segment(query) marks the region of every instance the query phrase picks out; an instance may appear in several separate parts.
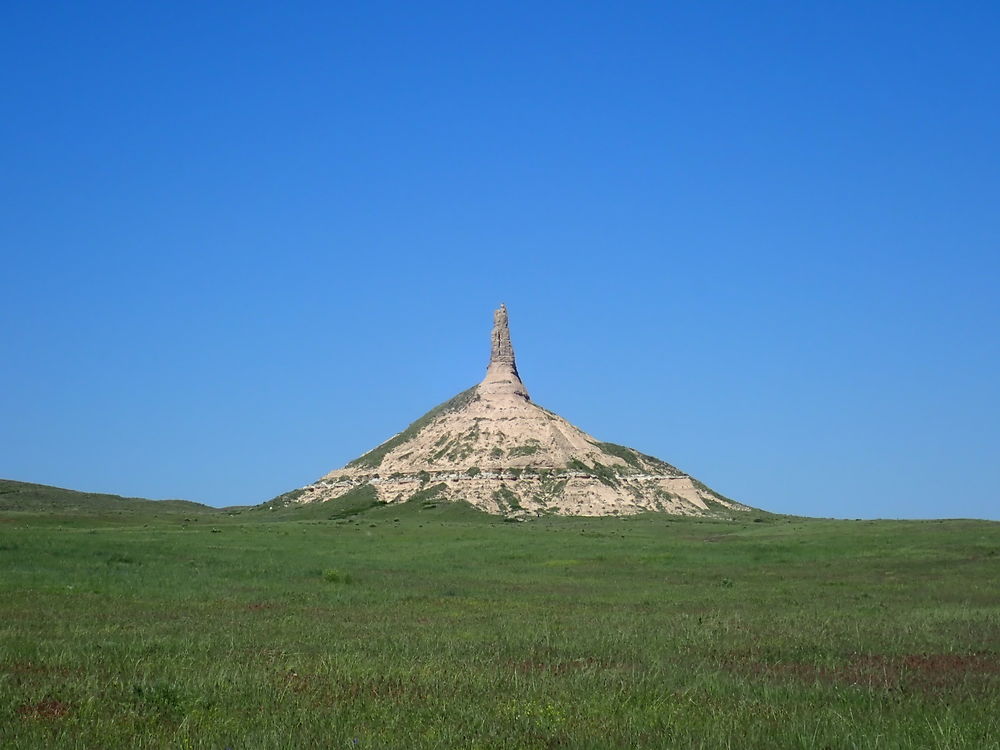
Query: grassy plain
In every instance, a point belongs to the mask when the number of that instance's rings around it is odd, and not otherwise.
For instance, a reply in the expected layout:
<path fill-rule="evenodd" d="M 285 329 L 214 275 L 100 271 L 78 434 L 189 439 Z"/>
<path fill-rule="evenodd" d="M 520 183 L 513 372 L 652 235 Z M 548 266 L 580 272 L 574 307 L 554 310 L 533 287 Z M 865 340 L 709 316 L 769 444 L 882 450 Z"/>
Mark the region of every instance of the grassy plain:
<path fill-rule="evenodd" d="M 830 521 L 751 514 L 733 520 L 694 520 L 655 515 L 604 519 L 550 518 L 510 524 L 463 506 L 418 501 L 401 506 L 217 511 L 195 506 L 90 501 L 73 504 L 0 503 L 0 748 L 599 748 L 1000 748 L 1000 524 L 978 521 Z"/>

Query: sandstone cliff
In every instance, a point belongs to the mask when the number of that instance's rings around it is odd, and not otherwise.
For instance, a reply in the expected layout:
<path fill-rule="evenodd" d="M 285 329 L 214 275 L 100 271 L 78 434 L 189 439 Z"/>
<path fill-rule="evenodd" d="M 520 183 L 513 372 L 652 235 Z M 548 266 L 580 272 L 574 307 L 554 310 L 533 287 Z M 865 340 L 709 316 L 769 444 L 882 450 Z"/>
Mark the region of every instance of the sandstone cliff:
<path fill-rule="evenodd" d="M 491 356 L 484 381 L 424 415 L 401 433 L 296 493 L 295 503 L 329 501 L 367 484 L 376 490 L 379 500 L 390 503 L 404 502 L 416 495 L 464 500 L 491 513 L 519 516 L 548 513 L 591 516 L 635 513 L 650 510 L 695 516 L 721 510 L 745 510 L 749 508 L 723 497 L 671 465 L 627 447 L 601 442 L 531 401 L 517 370 L 506 307 L 502 305 L 495 313 L 491 341 Z"/>

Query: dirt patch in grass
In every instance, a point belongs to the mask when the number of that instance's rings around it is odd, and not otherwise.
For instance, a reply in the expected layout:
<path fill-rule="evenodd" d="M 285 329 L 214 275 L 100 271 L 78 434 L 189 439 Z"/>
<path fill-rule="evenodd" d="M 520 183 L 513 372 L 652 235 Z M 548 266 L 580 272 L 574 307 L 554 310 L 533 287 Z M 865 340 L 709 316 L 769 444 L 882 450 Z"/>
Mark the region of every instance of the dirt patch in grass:
<path fill-rule="evenodd" d="M 50 675 L 67 676 L 75 671 L 65 667 L 57 667 L 38 664 L 32 661 L 23 661 L 21 662 L 12 662 L 4 664 L 0 664 L 0 672 L 6 672 L 15 676 L 32 675 Z"/>
<path fill-rule="evenodd" d="M 54 699 L 46 699 L 36 703 L 30 704 L 23 704 L 17 707 L 16 712 L 19 716 L 30 719 L 57 719 L 62 718 L 69 713 L 69 705 L 61 701 Z"/>
<path fill-rule="evenodd" d="M 574 660 L 555 662 L 548 662 L 532 659 L 528 659 L 510 663 L 514 670 L 523 673 L 547 673 L 555 675 L 563 675 L 579 671 L 590 670 L 623 670 L 632 668 L 625 664 L 588 657 Z"/>
<path fill-rule="evenodd" d="M 359 679 L 341 682 L 335 689 L 334 696 L 341 701 L 356 700 L 368 698 L 387 698 L 395 700 L 406 699 L 422 701 L 427 699 L 428 695 L 424 687 L 415 680 L 390 677 L 377 677 L 375 678 Z"/>
<path fill-rule="evenodd" d="M 413 678 L 385 677 L 372 677 L 343 680 L 333 679 L 289 670 L 280 675 L 280 682 L 292 692 L 311 695 L 315 700 L 317 705 L 325 706 L 379 699 L 398 701 L 407 700 L 423 701 L 428 699 L 429 695 L 425 686 Z"/>
<path fill-rule="evenodd" d="M 852 654 L 843 665 L 821 666 L 805 663 L 788 662 L 768 663 L 751 660 L 740 660 L 726 665 L 729 670 L 745 675 L 799 680 L 805 682 L 856 686 L 870 689 L 897 690 L 927 694 L 947 693 L 963 687 L 978 692 L 989 687 L 1000 688 L 1000 654 L 989 652 L 974 653 L 939 653 L 894 655 Z"/>
<path fill-rule="evenodd" d="M 310 691 L 315 688 L 315 678 L 309 675 L 304 675 L 292 670 L 287 670 L 281 677 L 281 681 L 287 688 L 296 693 L 301 693 Z"/>

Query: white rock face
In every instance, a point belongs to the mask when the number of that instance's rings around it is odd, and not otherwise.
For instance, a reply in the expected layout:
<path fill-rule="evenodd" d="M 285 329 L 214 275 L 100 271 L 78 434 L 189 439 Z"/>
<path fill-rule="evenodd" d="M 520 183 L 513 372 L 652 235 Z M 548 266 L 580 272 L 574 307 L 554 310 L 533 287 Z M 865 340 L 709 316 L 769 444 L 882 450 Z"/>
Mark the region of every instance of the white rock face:
<path fill-rule="evenodd" d="M 687 515 L 703 515 L 719 509 L 750 510 L 745 506 L 727 499 L 667 463 L 625 447 L 600 442 L 563 419 L 532 402 L 518 374 L 510 336 L 507 310 L 503 305 L 495 312 L 490 360 L 484 381 L 426 414 L 403 431 L 371 451 L 296 493 L 295 503 L 318 502 L 337 498 L 367 484 L 375 489 L 381 502 L 405 502 L 421 491 L 421 496 L 464 500 L 488 512 L 519 516 L 548 513 L 591 516 L 630 514 L 650 510 Z"/>

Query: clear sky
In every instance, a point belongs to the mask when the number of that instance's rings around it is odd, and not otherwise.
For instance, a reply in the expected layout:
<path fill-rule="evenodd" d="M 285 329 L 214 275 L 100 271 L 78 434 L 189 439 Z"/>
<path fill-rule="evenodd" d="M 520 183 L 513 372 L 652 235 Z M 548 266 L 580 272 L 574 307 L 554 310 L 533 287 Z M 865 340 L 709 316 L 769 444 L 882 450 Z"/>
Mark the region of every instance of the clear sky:
<path fill-rule="evenodd" d="M 1000 517 L 1000 4 L 993 2 L 384 3 L 364 2 L 263 3 L 7 2 L 0 13 L 0 247 L 4 298 L 0 312 L 0 476 L 79 489 L 222 504 L 258 503 L 344 464 L 484 375 L 493 308 L 506 301 L 520 370 L 534 399 L 603 440 L 624 443 L 672 462 L 728 496 L 773 511 L 839 517 Z"/>

